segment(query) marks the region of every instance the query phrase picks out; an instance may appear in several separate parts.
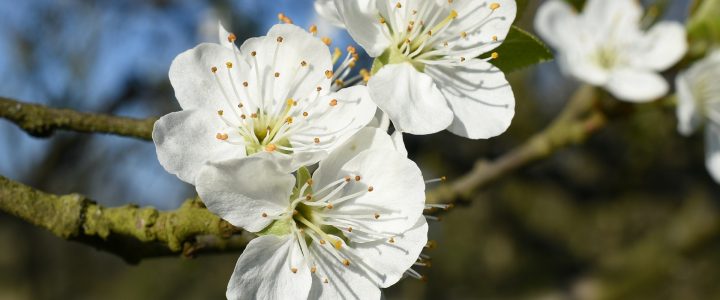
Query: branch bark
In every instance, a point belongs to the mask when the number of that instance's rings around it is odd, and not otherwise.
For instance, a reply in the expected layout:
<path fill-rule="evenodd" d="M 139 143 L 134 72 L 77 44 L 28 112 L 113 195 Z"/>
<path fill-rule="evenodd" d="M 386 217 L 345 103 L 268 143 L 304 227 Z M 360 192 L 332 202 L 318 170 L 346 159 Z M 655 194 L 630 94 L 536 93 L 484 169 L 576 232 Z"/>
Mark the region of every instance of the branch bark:
<path fill-rule="evenodd" d="M 523 144 L 493 161 L 479 160 L 471 171 L 456 180 L 439 186 L 428 193 L 426 202 L 436 204 L 450 204 L 460 201 L 467 201 L 473 193 L 505 175 L 536 161 L 549 156 L 559 149 L 572 145 L 580 144 L 591 135 L 606 124 L 606 116 L 598 106 L 598 97 L 596 89 L 590 86 L 581 86 L 561 113 L 547 128 L 535 135 Z"/>
<path fill-rule="evenodd" d="M 119 256 L 130 263 L 136 263 L 145 258 L 173 255 L 192 256 L 202 253 L 242 250 L 254 236 L 233 226 L 207 210 L 198 199 L 187 200 L 178 210 L 168 211 L 159 211 L 151 207 L 139 207 L 131 205 L 109 208 L 101 206 L 79 194 L 57 195 L 46 193 L 0 176 L 0 210 L 6 213 L 20 218 L 31 224 L 44 228 L 61 238 L 87 244 Z"/>
<path fill-rule="evenodd" d="M 8 119 L 33 136 L 44 137 L 51 135 L 55 129 L 83 132 L 106 133 L 148 140 L 152 140 L 152 133 L 153 125 L 157 118 L 138 119 L 99 114 L 78 112 L 73 110 L 50 108 L 42 105 L 23 103 L 11 99 L 0 97 L 0 117 Z"/>

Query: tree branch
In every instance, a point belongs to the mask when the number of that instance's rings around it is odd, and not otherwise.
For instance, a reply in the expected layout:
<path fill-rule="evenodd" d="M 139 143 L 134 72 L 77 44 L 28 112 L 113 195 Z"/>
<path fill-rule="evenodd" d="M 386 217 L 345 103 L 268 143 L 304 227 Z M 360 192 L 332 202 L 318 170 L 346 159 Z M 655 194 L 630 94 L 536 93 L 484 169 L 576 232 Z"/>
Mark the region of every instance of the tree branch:
<path fill-rule="evenodd" d="M 151 140 L 153 125 L 157 118 L 138 119 L 114 116 L 102 114 L 84 113 L 66 109 L 57 109 L 35 104 L 22 103 L 11 99 L 0 97 L 0 116 L 14 123 L 33 136 L 44 137 L 51 135 L 55 129 L 68 130 L 83 132 L 105 133 Z"/>
<path fill-rule="evenodd" d="M 118 255 L 130 263 L 136 263 L 145 258 L 181 254 L 188 257 L 200 253 L 242 250 L 254 236 L 233 226 L 207 210 L 198 199 L 187 200 L 179 209 L 172 211 L 159 211 L 151 207 L 139 207 L 131 205 L 111 208 L 103 207 L 79 194 L 57 195 L 46 193 L 0 176 L 0 210 L 23 219 L 29 223 L 46 229 L 61 238 L 91 245 L 99 249 Z"/>
<path fill-rule="evenodd" d="M 582 86 L 576 92 L 568 104 L 557 118 L 545 129 L 532 137 L 525 143 L 493 161 L 478 160 L 471 171 L 454 181 L 439 186 L 427 194 L 427 203 L 454 203 L 458 201 L 466 201 L 474 192 L 505 175 L 538 160 L 549 156 L 561 148 L 582 143 L 584 140 L 606 124 L 606 116 L 597 106 L 598 95 L 596 93 L 596 89 L 590 86 Z"/>

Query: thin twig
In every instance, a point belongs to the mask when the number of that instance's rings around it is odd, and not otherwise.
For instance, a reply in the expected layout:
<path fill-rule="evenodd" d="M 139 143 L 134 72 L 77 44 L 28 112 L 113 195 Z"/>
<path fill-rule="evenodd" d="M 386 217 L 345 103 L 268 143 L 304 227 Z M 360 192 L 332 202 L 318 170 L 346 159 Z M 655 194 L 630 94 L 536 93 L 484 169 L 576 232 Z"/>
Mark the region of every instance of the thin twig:
<path fill-rule="evenodd" d="M 455 180 L 446 184 L 441 185 L 427 194 L 427 203 L 453 203 L 467 200 L 475 191 L 486 186 L 490 183 L 522 167 L 552 154 L 559 149 L 571 145 L 575 145 L 582 142 L 593 133 L 604 126 L 606 122 L 606 118 L 602 111 L 596 106 L 598 97 L 595 88 L 588 86 L 581 86 L 558 117 L 545 129 L 531 138 L 523 144 L 493 161 L 478 160 L 471 171 Z"/>

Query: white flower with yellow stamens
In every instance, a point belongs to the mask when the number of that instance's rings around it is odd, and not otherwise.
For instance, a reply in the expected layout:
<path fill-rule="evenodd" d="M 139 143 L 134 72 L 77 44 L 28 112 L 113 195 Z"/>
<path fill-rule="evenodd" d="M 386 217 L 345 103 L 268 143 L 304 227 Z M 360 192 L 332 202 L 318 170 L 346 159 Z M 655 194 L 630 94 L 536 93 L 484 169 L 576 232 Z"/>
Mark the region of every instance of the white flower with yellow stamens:
<path fill-rule="evenodd" d="M 687 137 L 704 125 L 705 137 L 705 145 L 706 167 L 716 182 L 720 182 L 720 85 L 717 84 L 720 77 L 720 49 L 698 62 L 688 69 L 679 74 L 676 80 L 678 104 L 677 108 L 678 124 L 678 131 Z"/>
<path fill-rule="evenodd" d="M 169 77 L 183 111 L 168 114 L 155 123 L 153 134 L 159 160 L 166 169 L 186 182 L 194 183 L 197 172 L 205 162 L 252 156 L 261 153 L 267 153 L 286 171 L 292 171 L 301 166 L 317 162 L 333 149 L 366 125 L 374 115 L 376 108 L 370 99 L 366 87 L 356 86 L 333 92 L 332 83 L 336 79 L 328 47 L 309 33 L 294 25 L 283 24 L 272 27 L 267 36 L 248 39 L 239 49 L 234 45 L 235 37 L 221 28 L 222 44 L 202 44 L 179 55 L 170 66 Z"/>
<path fill-rule="evenodd" d="M 552 0 L 543 4 L 539 9 L 535 19 L 535 28 L 543 39 L 557 50 L 559 65 L 564 72 L 586 83 L 603 87 L 620 100 L 635 102 L 646 102 L 659 98 L 668 92 L 668 84 L 658 72 L 665 70 L 681 59 L 687 48 L 686 35 L 682 23 L 662 21 L 655 24 L 646 32 L 641 29 L 642 5 L 636 0 L 588 0 L 580 15 L 566 1 Z"/>
<path fill-rule="evenodd" d="M 229 299 L 380 299 L 380 289 L 393 285 L 407 272 L 417 275 L 410 267 L 417 264 L 420 253 L 427 243 L 427 224 L 423 215 L 425 186 L 419 168 L 402 154 L 397 152 L 391 138 L 383 130 L 367 127 L 320 162 L 317 170 L 310 176 L 305 168 L 300 169 L 295 177 L 278 168 L 275 163 L 260 156 L 208 164 L 202 168 L 197 180 L 197 191 L 209 209 L 234 225 L 258 233 L 259 237 L 251 241 L 239 259 L 229 283 L 226 295 Z"/>
<path fill-rule="evenodd" d="M 515 102 L 513 92 L 503 73 L 488 61 L 499 58 L 496 52 L 487 59 L 476 58 L 482 54 L 490 52 L 503 42 L 515 17 L 516 5 L 514 0 L 481 1 L 471 0 L 425 0 L 421 1 L 401 0 L 363 0 L 355 1 L 335 0 L 334 3 L 340 17 L 351 36 L 375 59 L 373 75 L 367 84 L 373 100 L 389 117 L 398 130 L 413 134 L 429 134 L 446 129 L 458 135 L 474 139 L 491 137 L 504 133 L 513 118 Z"/>

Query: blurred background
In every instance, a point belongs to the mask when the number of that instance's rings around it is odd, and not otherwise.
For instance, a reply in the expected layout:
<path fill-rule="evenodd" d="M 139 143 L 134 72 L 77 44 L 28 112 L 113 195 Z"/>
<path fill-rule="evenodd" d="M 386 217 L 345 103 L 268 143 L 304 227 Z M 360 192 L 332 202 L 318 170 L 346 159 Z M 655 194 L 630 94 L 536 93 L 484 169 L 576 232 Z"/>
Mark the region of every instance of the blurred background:
<path fill-rule="evenodd" d="M 657 103 L 626 108 L 634 112 L 616 119 L 581 146 L 563 150 L 548 159 L 508 176 L 475 195 L 471 205 L 458 207 L 443 216 L 443 222 L 431 222 L 430 238 L 438 242 L 437 248 L 428 252 L 433 257 L 433 268 L 419 270 L 428 276 L 427 283 L 408 278 L 385 291 L 387 299 L 720 299 L 720 213 L 718 209 L 720 188 L 705 172 L 702 137 L 682 138 L 677 133 L 674 107 Z M 317 23 L 321 35 L 333 37 L 333 45 L 343 48 L 351 42 L 347 36 L 316 17 L 311 0 L 274 0 L 204 1 L 188 0 L 20 1 L 0 0 L 0 96 L 51 106 L 134 117 L 158 116 L 179 109 L 166 74 L 173 57 L 203 41 L 217 42 L 217 24 L 220 20 L 240 39 L 264 34 L 277 20 L 277 13 L 283 12 L 304 28 Z M 239 253 L 205 256 L 190 260 L 173 257 L 147 260 L 130 266 L 117 257 L 83 245 L 67 242 L 0 212 L 0 299 L 221 299 Z M 33 138 L 5 120 L 0 120 L 0 171 L 2 175 L 54 194 L 80 192 L 108 207 L 130 203 L 172 210 L 194 193 L 192 188 L 164 171 L 157 161 L 153 144 L 121 137 L 60 132 L 46 139 Z M 562 77 L 553 62 L 508 74 L 517 99 L 517 113 L 509 132 L 492 140 L 470 141 L 447 133 L 405 138 L 410 154 L 428 178 L 446 175 L 451 181 L 470 169 L 476 159 L 492 159 L 515 147 L 546 126 L 561 109 L 578 84 Z M 685 21 L 690 0 L 661 1 L 670 5 L 664 18 Z M 540 1 L 532 1 L 516 24 L 532 32 L 533 13 Z"/>

